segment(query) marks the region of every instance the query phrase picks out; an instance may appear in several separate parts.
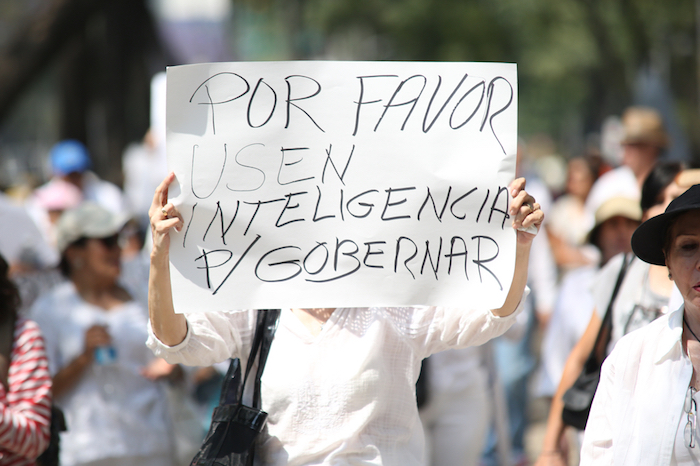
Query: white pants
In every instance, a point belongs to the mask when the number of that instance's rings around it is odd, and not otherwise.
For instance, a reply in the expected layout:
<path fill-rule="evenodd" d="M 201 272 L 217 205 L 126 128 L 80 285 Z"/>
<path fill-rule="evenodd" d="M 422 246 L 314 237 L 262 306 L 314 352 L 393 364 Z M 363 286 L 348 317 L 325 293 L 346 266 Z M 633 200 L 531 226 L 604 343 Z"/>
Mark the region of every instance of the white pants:
<path fill-rule="evenodd" d="M 427 404 L 421 409 L 420 414 L 426 439 L 426 450 L 427 466 L 478 466 L 483 451 L 491 417 L 491 400 L 486 389 L 477 383 L 467 389 L 456 393 L 430 393 Z"/>

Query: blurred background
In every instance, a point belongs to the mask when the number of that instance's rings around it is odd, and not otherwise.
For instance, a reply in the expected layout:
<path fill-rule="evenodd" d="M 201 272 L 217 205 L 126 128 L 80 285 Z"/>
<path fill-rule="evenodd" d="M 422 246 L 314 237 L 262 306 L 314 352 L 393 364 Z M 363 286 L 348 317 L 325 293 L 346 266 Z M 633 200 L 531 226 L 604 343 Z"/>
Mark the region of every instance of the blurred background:
<path fill-rule="evenodd" d="M 536 197 L 548 213 L 547 235 L 537 235 L 545 243 L 536 255 L 540 279 L 532 285 L 538 322 L 532 316 L 511 350 L 520 358 L 507 358 L 501 369 L 510 379 L 494 373 L 492 360 L 490 380 L 505 380 L 518 397 L 506 400 L 501 391 L 493 390 L 496 428 L 489 437 L 488 452 L 498 447 L 500 458 L 509 458 L 508 423 L 520 430 L 514 440 L 525 436 L 525 450 L 513 441 L 513 461 L 500 464 L 528 465 L 539 454 L 549 402 L 559 375 L 548 392 L 522 388 L 536 365 L 541 335 L 547 326 L 558 279 L 575 266 L 598 264 L 577 249 L 587 233 L 583 204 L 597 175 L 622 164 L 623 111 L 630 106 L 653 107 L 661 117 L 671 145 L 651 149 L 666 149 L 663 158 L 700 169 L 700 0 L 318 0 L 0 0 L 0 215 L 0 250 L 17 270 L 25 307 L 60 280 L 56 271 L 32 275 L 37 267 L 56 264 L 59 253 L 45 245 L 56 243 L 54 225 L 61 212 L 87 199 L 100 202 L 116 213 L 129 213 L 133 218 L 122 242 L 123 276 L 132 295 L 146 307 L 148 253 L 141 257 L 148 228 L 146 214 L 154 188 L 165 174 L 163 141 L 164 127 L 163 73 L 167 66 L 201 62 L 316 59 L 331 60 L 396 60 L 513 62 L 518 64 L 520 173 L 526 176 L 531 193 L 541 181 Z M 209 422 L 220 380 L 213 374 L 193 377 L 203 413 L 197 418 L 193 446 L 196 451 Z M 70 144 L 52 152 L 57 142 L 78 139 L 88 148 Z M 641 126 L 659 136 L 654 117 Z M 559 216 L 547 207 L 562 199 Z M 650 141 L 628 141 L 629 146 L 650 146 Z M 186 448 L 181 455 L 187 465 L 193 453 Z M 570 464 L 577 464 L 576 448 L 571 448 Z M 37 223 L 31 240 L 29 214 Z M 526 396 L 541 401 L 525 407 Z M 29 215 L 16 209 L 26 205 Z"/>
<path fill-rule="evenodd" d="M 122 158 L 128 145 L 142 142 L 155 117 L 151 113 L 151 80 L 167 66 L 206 61 L 318 59 L 368 60 L 506 61 L 519 64 L 519 133 L 543 178 L 556 194 L 564 182 L 564 160 L 595 151 L 616 164 L 619 156 L 619 114 L 630 104 L 644 104 L 660 110 L 673 142 L 667 156 L 698 167 L 700 154 L 700 0 L 613 0 L 254 0 L 0 0 L 0 189 L 21 195 L 21 190 L 38 185 L 50 177 L 48 151 L 56 141 L 72 137 L 87 144 L 95 172 L 104 179 L 123 186 Z"/>

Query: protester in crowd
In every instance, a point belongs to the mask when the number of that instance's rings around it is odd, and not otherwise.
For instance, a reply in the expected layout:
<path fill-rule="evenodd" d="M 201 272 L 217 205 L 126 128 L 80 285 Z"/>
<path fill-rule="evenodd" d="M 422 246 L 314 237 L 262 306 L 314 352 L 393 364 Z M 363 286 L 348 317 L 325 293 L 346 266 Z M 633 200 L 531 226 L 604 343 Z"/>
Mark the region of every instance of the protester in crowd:
<path fill-rule="evenodd" d="M 256 458 L 269 465 L 306 465 L 332 462 L 353 464 L 422 465 L 423 439 L 415 398 L 415 386 L 421 361 L 430 354 L 451 348 L 478 345 L 503 332 L 511 325 L 524 298 L 530 247 L 536 234 L 523 231 L 521 227 L 540 226 L 544 216 L 532 197 L 524 189 L 525 181 L 519 178 L 509 186 L 514 198 L 509 209 L 517 232 L 515 274 L 503 307 L 492 311 L 427 307 L 415 308 L 369 308 L 283 309 L 263 378 L 263 409 L 270 414 Z M 169 232 L 184 225 L 174 204 L 168 202 L 168 187 L 175 177 L 171 173 L 156 190 L 150 213 L 153 235 L 149 296 L 150 328 L 149 347 L 170 361 L 198 365 L 210 365 L 231 357 L 245 356 L 249 349 L 256 312 L 252 310 L 174 314 L 169 269 Z M 293 377 L 287 370 L 294 366 Z"/>
<path fill-rule="evenodd" d="M 122 271 L 120 279 L 120 284 L 124 286 L 131 296 L 145 308 L 147 305 L 149 262 L 148 257 L 148 251 L 144 248 L 145 240 L 145 233 L 141 227 L 141 223 L 135 218 L 130 218 L 125 224 L 120 233 L 119 238 L 121 250 L 121 265 Z"/>
<path fill-rule="evenodd" d="M 607 199 L 614 196 L 621 196 L 639 199 L 642 185 L 658 160 L 662 157 L 670 142 L 661 116 L 655 109 L 641 106 L 633 106 L 626 109 L 622 116 L 624 135 L 621 142 L 623 150 L 622 155 L 622 165 L 610 171 L 599 177 L 592 187 L 586 202 L 586 208 L 590 217 L 590 224 L 592 224 L 594 214 L 598 207 Z"/>
<path fill-rule="evenodd" d="M 600 263 L 582 266 L 571 270 L 565 274 L 561 281 L 552 317 L 542 337 L 540 371 L 536 390 L 538 396 L 552 397 L 560 380 L 567 357 L 586 329 L 595 306 L 591 291 L 597 272 L 613 257 L 621 253 L 631 253 L 630 239 L 635 229 L 641 221 L 642 213 L 639 202 L 633 199 L 622 197 L 614 197 L 603 203 L 596 212 L 595 225 L 587 236 L 587 242 L 599 251 Z"/>
<path fill-rule="evenodd" d="M 25 208 L 16 204 L 5 194 L 0 193 L 0 253 L 10 265 L 10 274 L 14 275 L 54 266 L 58 263 L 58 255 L 47 242 Z"/>
<path fill-rule="evenodd" d="M 92 163 L 88 150 L 82 142 L 70 138 L 56 143 L 52 148 L 49 154 L 52 172 L 52 179 L 37 189 L 37 195 L 43 189 L 49 188 L 51 184 L 60 180 L 70 183 L 80 191 L 84 200 L 93 202 L 118 215 L 125 215 L 128 211 L 124 196 L 120 188 L 114 184 L 100 178 L 90 170 Z"/>
<path fill-rule="evenodd" d="M 36 189 L 25 202 L 25 206 L 44 236 L 45 239 L 55 250 L 56 246 L 56 237 L 55 226 L 63 211 L 77 207 L 83 200 L 83 195 L 79 188 L 72 183 L 59 178 L 56 178 Z"/>
<path fill-rule="evenodd" d="M 563 435 L 565 428 L 562 418 L 563 403 L 562 396 L 579 375 L 587 358 L 592 350 L 606 310 L 611 299 L 613 288 L 622 265 L 622 260 L 629 260 L 623 254 L 610 259 L 597 275 L 591 292 L 594 298 L 595 308 L 584 333 L 569 355 L 556 391 L 551 403 L 543 445 L 537 466 L 566 464 L 564 441 Z M 668 272 L 663 265 L 650 265 L 632 256 L 612 309 L 610 350 L 623 335 L 647 324 L 668 311 L 673 285 L 667 278 Z M 657 163 L 642 187 L 641 205 L 644 220 L 659 214 L 673 199 L 681 194 L 687 187 L 679 186 L 676 181 L 680 172 L 680 165 L 673 163 Z"/>
<path fill-rule="evenodd" d="M 585 432 L 581 460 L 582 465 L 696 464 L 700 462 L 700 440 L 697 423 L 697 404 L 700 400 L 700 340 L 697 336 L 700 332 L 700 185 L 695 185 L 669 204 L 664 213 L 648 220 L 639 227 L 632 238 L 632 246 L 637 257 L 653 266 L 668 267 L 668 278 L 674 281 L 683 298 L 683 303 L 677 309 L 645 327 L 622 338 L 605 361 Z"/>
<path fill-rule="evenodd" d="M 159 380 L 171 375 L 176 368 L 155 357 L 144 344 L 147 337 L 147 316 L 145 308 L 133 299 L 119 284 L 121 252 L 118 239 L 123 222 L 108 210 L 92 202 L 84 202 L 79 207 L 65 211 L 57 223 L 57 243 L 61 256 L 60 268 L 67 280 L 37 300 L 30 313 L 44 332 L 56 403 L 64 410 L 69 429 L 61 438 L 61 466 L 107 465 L 112 466 L 172 466 L 172 437 L 165 391 Z"/>
<path fill-rule="evenodd" d="M 19 289 L 21 298 L 21 308 L 17 310 L 23 315 L 39 294 L 49 289 L 61 279 L 55 270 L 58 260 L 58 253 L 46 240 L 27 210 L 23 207 L 14 203 L 8 196 L 0 193 L 0 253 L 9 264 L 11 277 Z"/>
<path fill-rule="evenodd" d="M 552 311 L 556 290 L 557 274 L 556 265 L 549 240 L 546 234 L 536 236 L 532 243 L 531 254 L 538 259 L 529 262 L 527 283 L 531 291 L 524 304 L 524 310 L 517 318 L 517 322 L 503 335 L 493 340 L 490 346 L 492 370 L 499 386 L 503 388 L 504 397 L 492 397 L 494 405 L 500 402 L 500 406 L 494 406 L 494 413 L 504 412 L 508 415 L 504 423 L 508 428 L 508 442 L 511 459 L 507 460 L 502 457 L 506 449 L 499 442 L 505 442 L 499 435 L 495 418 L 488 435 L 481 462 L 485 466 L 495 466 L 507 461 L 519 466 L 527 461 L 525 448 L 525 433 L 529 424 L 530 378 L 536 366 L 537 356 L 534 349 L 533 340 L 538 330 L 546 326 Z M 521 143 L 518 150 L 517 173 L 523 175 L 527 180 L 528 191 L 539 201 L 544 210 L 549 211 L 552 203 L 552 197 L 548 187 L 544 184 L 536 171 L 531 168 L 526 147 Z M 542 227 L 547 228 L 546 220 Z"/>
<path fill-rule="evenodd" d="M 525 435 L 529 425 L 530 387 L 530 379 L 536 367 L 537 356 L 533 341 L 540 329 L 546 327 L 551 315 L 552 301 L 556 291 L 556 271 L 546 235 L 538 235 L 533 242 L 531 254 L 539 259 L 531 262 L 528 272 L 528 285 L 532 291 L 527 297 L 522 313 L 517 316 L 517 322 L 507 332 L 490 342 L 494 375 L 505 396 L 501 399 L 492 392 L 492 402 L 501 404 L 507 416 L 504 423 L 507 427 L 510 460 L 505 460 L 501 455 L 506 449 L 498 443 L 504 441 L 499 435 L 495 420 L 489 432 L 481 461 L 482 466 L 496 466 L 505 461 L 518 466 L 527 464 Z M 494 415 L 501 410 L 494 408 Z"/>
<path fill-rule="evenodd" d="M 426 401 L 419 411 L 426 438 L 426 466 L 477 466 L 483 449 L 491 419 L 491 396 L 488 389 L 488 373 L 482 353 L 484 346 L 448 350 L 431 355 L 423 369 L 426 383 Z"/>
<path fill-rule="evenodd" d="M 562 273 L 577 267 L 592 264 L 599 261 L 598 250 L 585 240 L 590 229 L 590 225 L 585 208 L 585 203 L 593 184 L 597 180 L 602 163 L 599 157 L 589 156 L 571 158 L 568 163 L 565 193 L 555 200 L 547 217 L 547 225 L 546 229 L 557 266 Z"/>
<path fill-rule="evenodd" d="M 19 315 L 20 295 L 9 275 L 9 265 L 0 254 L 0 344 L 4 347 L 0 352 L 0 465 L 25 466 L 36 466 L 35 459 L 48 447 L 51 415 L 51 379 L 49 375 L 47 357 L 41 332 L 36 323 Z"/>
<path fill-rule="evenodd" d="M 125 149 L 122 159 L 122 163 L 124 178 L 124 194 L 131 212 L 139 227 L 147 231 L 149 224 L 148 211 L 152 194 L 167 173 L 167 164 L 164 156 L 164 152 L 158 145 L 158 139 L 151 128 L 141 142 L 131 144 Z"/>

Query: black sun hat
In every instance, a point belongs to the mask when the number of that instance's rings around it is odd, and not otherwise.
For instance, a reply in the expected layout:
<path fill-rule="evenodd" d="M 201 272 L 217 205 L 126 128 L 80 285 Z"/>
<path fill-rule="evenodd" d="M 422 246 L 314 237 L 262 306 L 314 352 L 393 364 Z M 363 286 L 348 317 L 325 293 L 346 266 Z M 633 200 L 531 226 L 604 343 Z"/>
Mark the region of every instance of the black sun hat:
<path fill-rule="evenodd" d="M 672 221 L 680 215 L 688 211 L 700 209 L 700 184 L 696 184 L 670 203 L 663 214 L 651 218 L 640 225 L 635 231 L 631 240 L 632 249 L 636 256 L 648 263 L 658 265 L 666 265 L 665 258 L 662 248 L 663 248 L 666 233 Z"/>

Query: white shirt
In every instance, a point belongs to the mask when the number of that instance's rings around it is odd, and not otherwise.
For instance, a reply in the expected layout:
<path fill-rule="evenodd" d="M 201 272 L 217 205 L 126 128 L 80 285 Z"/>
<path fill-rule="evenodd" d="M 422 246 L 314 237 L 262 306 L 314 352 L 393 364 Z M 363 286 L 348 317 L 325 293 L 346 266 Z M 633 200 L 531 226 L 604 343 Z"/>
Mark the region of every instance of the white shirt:
<path fill-rule="evenodd" d="M 147 317 L 143 308 L 133 301 L 107 311 L 85 302 L 76 291 L 72 282 L 64 282 L 37 300 L 30 312 L 44 334 L 50 373 L 54 375 L 83 352 L 85 331 L 94 324 L 107 325 L 116 351 L 116 362 L 110 365 L 100 366 L 95 363 L 85 371 L 76 385 L 67 392 L 54 400 L 64 411 L 69 430 L 61 435 L 61 465 L 69 466 L 105 458 L 163 454 L 168 457 L 170 449 L 170 429 L 165 392 L 159 384 L 143 377 L 138 371 L 153 360 L 153 355 L 144 344 L 147 337 Z"/>
<path fill-rule="evenodd" d="M 291 311 L 283 309 L 262 380 L 263 408 L 269 415 L 259 458 L 267 465 L 366 465 L 409 466 L 422 464 L 424 440 L 415 399 L 415 384 L 423 358 L 442 350 L 481 344 L 505 331 L 515 319 L 514 315 L 500 318 L 485 310 L 459 310 L 428 307 L 408 308 L 337 308 L 315 338 Z M 207 365 L 233 357 L 241 357 L 242 363 L 247 359 L 256 311 L 239 311 L 187 314 L 188 332 L 184 342 L 174 347 L 167 347 L 156 339 L 151 328 L 148 344 L 156 354 L 169 361 L 193 365 Z"/>
<path fill-rule="evenodd" d="M 58 254 L 47 242 L 36 224 L 25 208 L 14 204 L 8 196 L 0 193 L 0 252 L 8 263 L 23 262 L 38 268 L 51 267 L 58 263 Z"/>
<path fill-rule="evenodd" d="M 597 266 L 583 266 L 571 270 L 563 277 L 559 290 L 551 318 L 544 332 L 541 349 L 541 371 L 538 373 L 536 391 L 539 396 L 553 396 L 560 381 L 569 354 L 586 330 L 595 307 L 594 300 L 591 290 L 592 285 L 599 270 Z"/>
<path fill-rule="evenodd" d="M 692 366 L 681 344 L 683 307 L 676 311 L 661 317 L 646 326 L 623 337 L 603 364 L 600 382 L 592 406 L 584 436 L 581 455 L 581 465 L 653 465 L 658 466 L 678 464 L 673 461 L 676 436 L 683 413 L 683 406 L 693 370 Z"/>
<path fill-rule="evenodd" d="M 157 148 L 150 148 L 146 143 L 130 144 L 126 149 L 122 159 L 122 167 L 124 175 L 124 193 L 131 215 L 139 218 L 147 217 L 154 191 L 167 174 L 167 162 L 162 151 Z"/>
<path fill-rule="evenodd" d="M 483 390 L 488 376 L 480 347 L 471 346 L 464 348 L 444 351 L 431 356 L 428 365 L 428 392 L 430 397 L 446 394 L 462 393 L 466 390 Z"/>
<path fill-rule="evenodd" d="M 695 431 L 694 446 L 691 448 L 689 444 L 689 435 L 692 429 L 688 429 L 686 433 L 686 427 L 689 421 L 688 414 L 691 410 L 690 399 L 690 386 L 684 403 L 684 412 L 681 416 L 677 431 L 676 436 L 671 464 L 676 465 L 695 465 L 700 464 L 700 446 L 697 425 Z M 693 398 L 695 401 L 695 407 L 700 401 L 700 393 L 693 391 Z"/>
<path fill-rule="evenodd" d="M 624 278 L 613 305 L 612 332 L 609 348 L 611 349 L 620 338 L 630 332 L 647 324 L 659 316 L 668 312 L 669 296 L 663 296 L 652 291 L 649 282 L 649 264 L 634 257 L 629 264 Z M 622 263 L 623 253 L 611 258 L 600 271 L 595 281 L 592 293 L 594 297 L 597 312 L 602 322 L 610 300 Z M 628 262 L 631 255 L 627 255 Z"/>
<path fill-rule="evenodd" d="M 94 173 L 90 171 L 84 171 L 82 180 L 83 184 L 82 188 L 84 200 L 95 202 L 116 215 L 124 216 L 128 214 L 128 208 L 126 199 L 121 189 L 116 185 L 110 182 L 101 179 Z"/>

